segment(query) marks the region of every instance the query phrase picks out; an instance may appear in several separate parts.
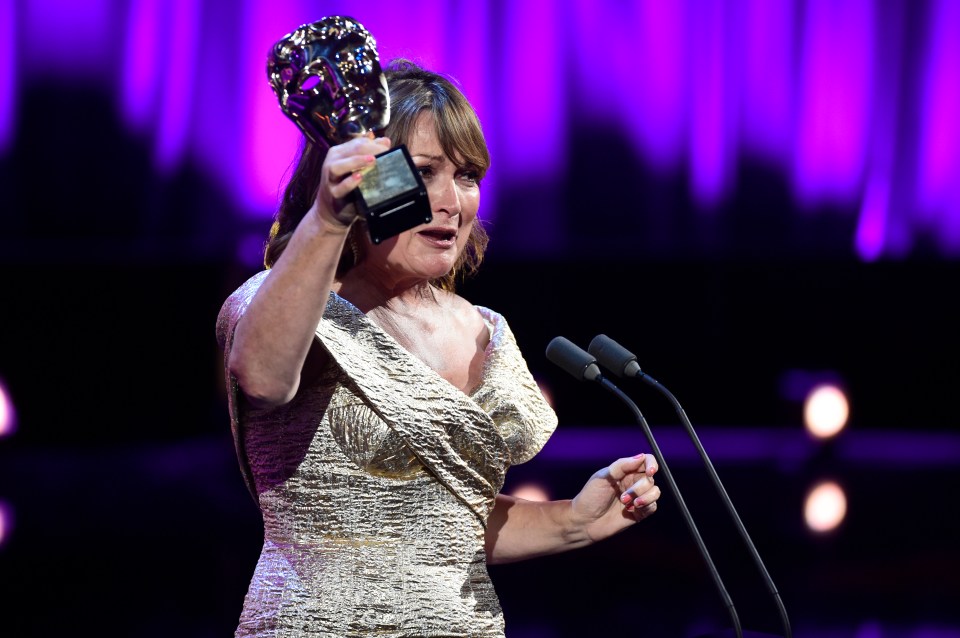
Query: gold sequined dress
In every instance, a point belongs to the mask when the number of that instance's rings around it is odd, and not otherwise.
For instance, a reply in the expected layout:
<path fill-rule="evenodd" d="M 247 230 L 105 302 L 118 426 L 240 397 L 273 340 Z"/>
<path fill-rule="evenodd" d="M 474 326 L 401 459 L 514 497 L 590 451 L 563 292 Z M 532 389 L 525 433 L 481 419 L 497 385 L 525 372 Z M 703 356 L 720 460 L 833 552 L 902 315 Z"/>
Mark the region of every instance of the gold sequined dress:
<path fill-rule="evenodd" d="M 235 380 L 228 381 L 231 422 L 242 473 L 261 510 L 264 524 L 263 548 L 244 603 L 236 637 L 503 637 L 503 615 L 485 566 L 484 527 L 509 466 L 527 461 L 544 445 L 556 425 L 556 417 L 539 392 L 503 316 L 478 306 L 491 332 L 480 384 L 467 396 L 402 347 L 349 302 L 332 293 L 315 338 L 329 355 L 327 368 L 287 405 L 262 411 L 242 407 Z M 218 338 L 228 354 L 236 322 L 268 272 L 257 274 L 226 300 L 218 319 Z"/>

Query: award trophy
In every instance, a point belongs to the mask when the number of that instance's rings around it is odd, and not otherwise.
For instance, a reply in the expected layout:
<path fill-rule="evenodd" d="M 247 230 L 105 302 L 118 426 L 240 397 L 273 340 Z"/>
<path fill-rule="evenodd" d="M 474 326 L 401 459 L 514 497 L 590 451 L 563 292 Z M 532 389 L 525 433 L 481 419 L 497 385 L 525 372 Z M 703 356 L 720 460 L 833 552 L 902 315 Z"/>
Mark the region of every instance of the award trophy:
<path fill-rule="evenodd" d="M 312 143 L 328 147 L 368 133 L 382 131 L 389 122 L 390 110 L 389 91 L 381 68 L 374 38 L 364 27 L 350 17 L 332 16 L 301 26 L 275 44 L 268 57 L 268 77 L 282 110 L 303 132 Z M 425 186 L 405 146 L 399 145 L 377 156 L 377 161 L 365 174 L 355 194 L 355 202 L 366 221 L 370 237 L 375 244 L 415 226 L 432 221 L 432 213 Z"/>

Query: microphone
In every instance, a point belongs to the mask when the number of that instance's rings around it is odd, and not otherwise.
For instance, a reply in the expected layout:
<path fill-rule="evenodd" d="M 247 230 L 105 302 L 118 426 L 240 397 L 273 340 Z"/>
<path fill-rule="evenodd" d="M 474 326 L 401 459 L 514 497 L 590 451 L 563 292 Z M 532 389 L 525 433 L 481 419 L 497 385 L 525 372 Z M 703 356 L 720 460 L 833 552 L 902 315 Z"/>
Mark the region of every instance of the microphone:
<path fill-rule="evenodd" d="M 549 343 L 546 350 L 546 358 L 570 374 L 579 381 L 594 381 L 623 401 L 632 412 L 645 435 L 652 451 L 659 464 L 659 469 L 675 498 L 681 513 L 707 567 L 723 602 L 726 606 L 737 637 L 744 638 L 737 612 L 686 504 L 675 482 L 663 455 L 646 420 L 635 403 L 615 385 L 604 377 L 597 366 L 597 359 L 591 354 L 583 350 L 564 337 L 557 336 Z"/>
<path fill-rule="evenodd" d="M 557 336 L 549 343 L 546 350 L 546 358 L 566 371 L 577 379 L 594 381 L 602 375 L 594 357 L 583 350 L 564 337 Z"/>
<path fill-rule="evenodd" d="M 778 609 L 786 638 L 792 638 L 792 633 L 787 613 L 779 593 L 757 550 L 714 468 L 691 423 L 675 396 L 655 379 L 642 371 L 634 354 L 606 335 L 600 334 L 595 337 L 588 346 L 588 351 L 601 365 L 620 377 L 632 377 L 640 379 L 660 392 L 671 402 L 687 433 L 697 450 L 719 496 L 737 529 L 764 581 Z"/>

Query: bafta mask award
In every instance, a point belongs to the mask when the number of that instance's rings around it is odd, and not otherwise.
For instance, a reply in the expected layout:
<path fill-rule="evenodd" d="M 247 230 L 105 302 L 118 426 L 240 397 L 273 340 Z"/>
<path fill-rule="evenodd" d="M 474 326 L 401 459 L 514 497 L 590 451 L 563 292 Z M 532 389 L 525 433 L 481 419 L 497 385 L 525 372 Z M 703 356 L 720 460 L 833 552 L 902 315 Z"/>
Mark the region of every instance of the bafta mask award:
<path fill-rule="evenodd" d="M 329 147 L 372 132 L 377 135 L 388 125 L 390 116 L 390 101 L 388 87 L 381 68 L 374 38 L 363 26 L 348 16 L 332 16 L 301 26 L 275 44 L 268 58 L 267 73 L 281 109 L 303 132 L 312 143 Z M 425 186 L 405 146 L 399 145 L 377 156 L 376 164 L 366 173 L 355 194 L 357 205 L 366 221 L 371 239 L 375 244 L 433 218 Z"/>

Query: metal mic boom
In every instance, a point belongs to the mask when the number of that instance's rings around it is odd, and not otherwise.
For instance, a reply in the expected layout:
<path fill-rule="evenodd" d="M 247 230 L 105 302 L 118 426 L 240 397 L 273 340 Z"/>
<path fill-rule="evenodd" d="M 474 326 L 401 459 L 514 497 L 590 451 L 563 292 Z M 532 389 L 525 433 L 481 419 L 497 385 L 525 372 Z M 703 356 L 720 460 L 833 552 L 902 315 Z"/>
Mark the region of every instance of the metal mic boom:
<path fill-rule="evenodd" d="M 579 381 L 594 381 L 619 398 L 631 410 L 644 433 L 666 482 L 675 498 L 681 513 L 707 566 L 708 570 L 725 605 L 738 638 L 743 638 L 743 633 L 735 607 L 704 542 L 688 508 L 685 503 L 649 426 L 636 404 L 614 384 L 605 378 L 600 372 L 594 356 L 586 352 L 565 338 L 557 336 L 549 343 L 546 352 L 546 358 L 566 371 Z"/>
<path fill-rule="evenodd" d="M 746 529 L 685 412 L 674 395 L 655 379 L 644 373 L 636 360 L 636 356 L 611 338 L 602 334 L 596 336 L 588 346 L 588 353 L 594 356 L 601 365 L 619 376 L 625 376 L 639 378 L 662 394 L 671 402 L 687 433 L 697 450 L 721 500 L 734 523 L 754 562 L 760 572 L 771 595 L 778 609 L 786 638 L 792 638 L 792 633 L 787 613 L 777 588 L 763 562 L 756 547 Z"/>

